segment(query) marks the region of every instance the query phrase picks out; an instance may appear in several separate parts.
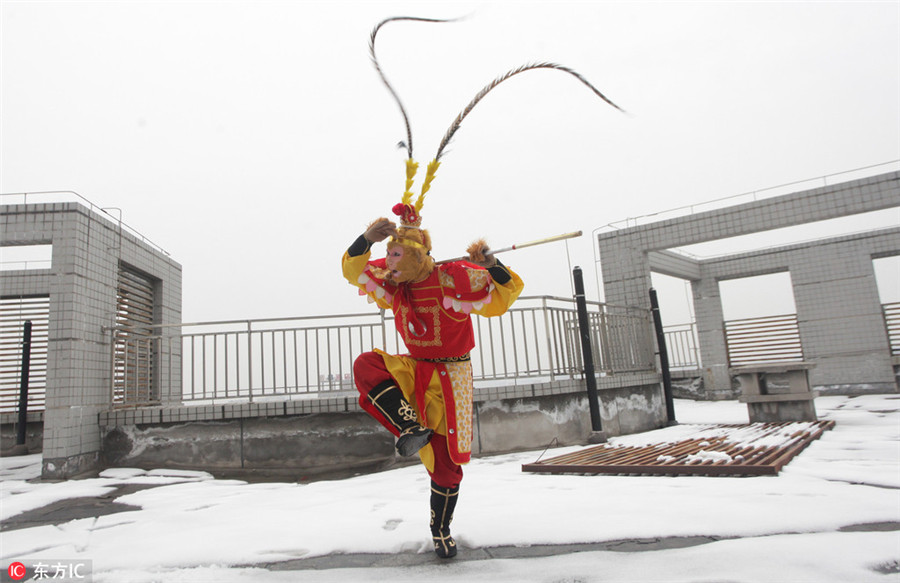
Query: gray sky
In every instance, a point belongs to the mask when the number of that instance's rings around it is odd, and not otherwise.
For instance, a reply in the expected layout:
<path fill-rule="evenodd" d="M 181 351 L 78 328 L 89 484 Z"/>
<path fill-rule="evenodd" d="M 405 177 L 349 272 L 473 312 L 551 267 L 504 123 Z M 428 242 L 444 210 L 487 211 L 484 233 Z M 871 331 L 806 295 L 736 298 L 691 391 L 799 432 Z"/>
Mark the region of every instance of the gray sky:
<path fill-rule="evenodd" d="M 570 295 L 570 264 L 585 268 L 589 298 L 598 299 L 590 231 L 625 218 L 900 159 L 900 2 L 273 2 L 269 1 L 199 2 L 3 2 L 0 66 L 0 192 L 73 190 L 100 206 L 123 208 L 125 222 L 168 251 L 184 267 L 184 320 L 191 321 L 356 312 L 370 309 L 340 277 L 339 255 L 373 218 L 388 215 L 403 191 L 405 154 L 394 145 L 406 136 L 401 117 L 368 60 L 368 33 L 381 18 L 398 15 L 470 18 L 454 24 L 396 23 L 382 29 L 378 44 L 380 62 L 407 106 L 423 171 L 450 122 L 482 86 L 504 71 L 530 61 L 553 60 L 578 70 L 632 115 L 616 113 L 570 76 L 554 71 L 530 71 L 498 87 L 466 119 L 448 151 L 422 212 L 439 258 L 461 255 L 469 241 L 484 235 L 496 247 L 582 229 L 585 237 L 503 256 L 526 280 L 526 294 Z M 896 214 L 877 220 L 898 223 Z"/>

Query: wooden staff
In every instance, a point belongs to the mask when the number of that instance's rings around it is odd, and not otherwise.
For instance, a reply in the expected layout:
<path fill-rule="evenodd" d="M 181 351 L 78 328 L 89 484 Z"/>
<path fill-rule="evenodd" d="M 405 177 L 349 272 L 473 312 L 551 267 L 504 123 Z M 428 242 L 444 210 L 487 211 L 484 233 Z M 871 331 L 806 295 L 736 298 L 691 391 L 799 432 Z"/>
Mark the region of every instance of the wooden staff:
<path fill-rule="evenodd" d="M 492 255 L 533 246 L 540 245 L 566 239 L 578 237 L 582 235 L 582 231 L 568 233 L 523 243 L 516 244 L 496 250 L 488 250 L 484 255 Z M 436 264 L 442 264 L 457 261 L 469 261 L 469 256 L 467 255 L 451 259 L 447 259 L 436 262 Z"/>

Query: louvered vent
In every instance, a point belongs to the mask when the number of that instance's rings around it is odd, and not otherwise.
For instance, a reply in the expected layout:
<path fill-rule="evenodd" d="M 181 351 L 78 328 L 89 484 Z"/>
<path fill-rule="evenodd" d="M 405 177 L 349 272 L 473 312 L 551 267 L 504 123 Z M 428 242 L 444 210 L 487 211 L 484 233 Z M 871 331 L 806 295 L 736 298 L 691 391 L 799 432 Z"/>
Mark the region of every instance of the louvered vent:
<path fill-rule="evenodd" d="M 28 412 L 44 410 L 47 369 L 47 359 L 49 316 L 49 297 L 42 297 L 10 297 L 0 299 L 0 413 L 16 413 L 18 408 L 22 369 L 23 339 L 24 325 L 27 320 L 32 322 L 29 376 Z"/>
<path fill-rule="evenodd" d="M 149 277 L 124 266 L 120 266 L 118 277 L 116 324 L 113 373 L 113 402 L 117 405 L 144 405 L 157 401 L 154 370 L 156 361 L 157 342 L 154 336 L 154 281 Z"/>

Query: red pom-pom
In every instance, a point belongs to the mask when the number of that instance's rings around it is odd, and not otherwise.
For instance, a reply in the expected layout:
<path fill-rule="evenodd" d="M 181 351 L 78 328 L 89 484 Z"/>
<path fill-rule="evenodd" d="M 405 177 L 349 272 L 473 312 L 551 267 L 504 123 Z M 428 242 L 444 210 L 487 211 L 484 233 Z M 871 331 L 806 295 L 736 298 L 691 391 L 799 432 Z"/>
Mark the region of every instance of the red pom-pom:
<path fill-rule="evenodd" d="M 414 223 L 418 220 L 418 216 L 412 205 L 402 203 L 398 203 L 392 208 L 392 212 L 396 215 L 401 217 L 404 222 L 410 224 Z"/>

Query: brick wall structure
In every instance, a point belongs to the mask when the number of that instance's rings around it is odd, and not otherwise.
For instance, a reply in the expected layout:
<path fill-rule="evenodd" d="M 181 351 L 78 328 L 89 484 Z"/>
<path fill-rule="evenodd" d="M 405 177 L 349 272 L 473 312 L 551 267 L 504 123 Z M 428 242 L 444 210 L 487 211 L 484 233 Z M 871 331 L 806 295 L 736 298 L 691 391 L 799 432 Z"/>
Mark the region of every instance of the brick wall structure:
<path fill-rule="evenodd" d="M 52 244 L 52 259 L 50 268 L 0 272 L 0 289 L 3 297 L 48 296 L 50 305 L 43 449 L 43 477 L 48 478 L 66 478 L 97 468 L 100 462 L 101 434 L 98 425 L 99 415 L 112 407 L 112 333 L 116 320 L 119 270 L 123 268 L 144 274 L 154 285 L 153 324 L 178 324 L 181 320 L 181 266 L 158 248 L 128 231 L 109 216 L 74 202 L 60 203 L 8 205 L 0 206 L 0 246 Z"/>
<path fill-rule="evenodd" d="M 679 247 L 868 212 L 900 207 L 900 172 L 889 173 L 648 224 L 599 234 L 598 240 L 606 303 L 647 307 L 652 272 L 691 280 L 705 390 L 709 398 L 725 398 L 734 396 L 724 336 L 724 320 L 719 287 L 719 281 L 783 272 L 790 272 L 804 358 L 816 365 L 810 372 L 810 382 L 821 391 L 842 392 L 858 389 L 895 392 L 897 388 L 872 260 L 900 254 L 900 227 L 702 260 L 694 259 L 668 250 Z"/>

